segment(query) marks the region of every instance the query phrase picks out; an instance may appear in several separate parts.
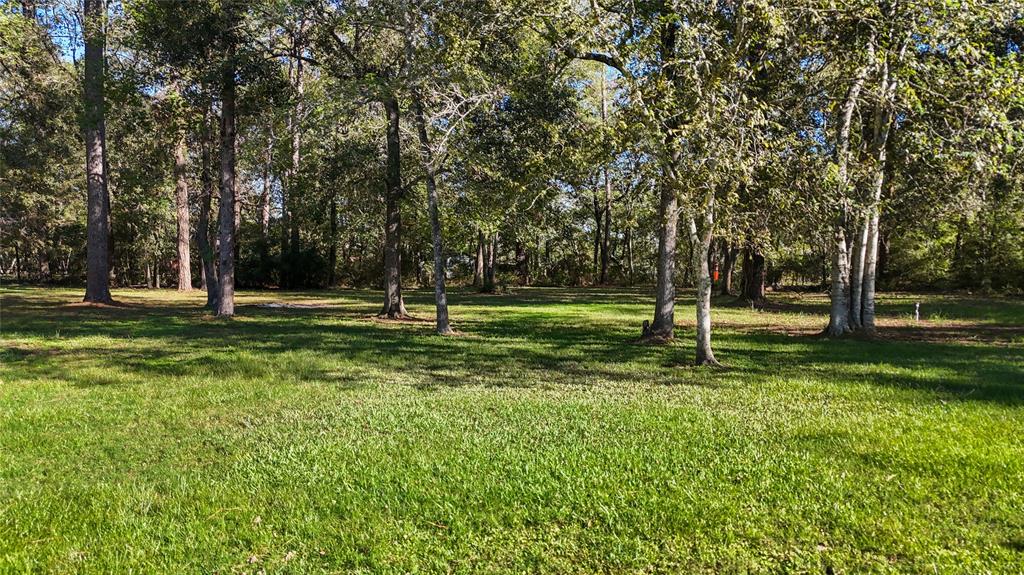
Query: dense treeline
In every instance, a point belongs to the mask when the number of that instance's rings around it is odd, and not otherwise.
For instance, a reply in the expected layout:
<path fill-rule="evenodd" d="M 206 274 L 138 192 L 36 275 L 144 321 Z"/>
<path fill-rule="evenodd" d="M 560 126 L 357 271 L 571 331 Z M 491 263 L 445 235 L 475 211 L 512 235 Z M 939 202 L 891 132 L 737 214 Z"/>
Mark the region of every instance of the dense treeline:
<path fill-rule="evenodd" d="M 383 316 L 403 316 L 402 286 L 432 286 L 437 294 L 439 331 L 447 331 L 445 281 L 494 290 L 506 285 L 656 284 L 656 310 L 647 337 L 672 338 L 675 286 L 698 287 L 698 362 L 711 364 L 710 297 L 716 291 L 759 302 L 771 286 L 803 284 L 832 293 L 831 334 L 873 329 L 875 290 L 913 288 L 1024 291 L 1024 61 L 1024 11 L 1020 3 L 976 0 L 770 0 L 565 2 L 544 0 L 421 0 L 350 2 L 338 0 L 121 0 L 7 0 L 0 16 L 0 139 L 3 203 L 0 272 L 16 281 L 87 282 L 87 301 L 110 302 L 109 286 L 203 287 L 217 313 L 231 315 L 234 287 L 383 286 Z"/>

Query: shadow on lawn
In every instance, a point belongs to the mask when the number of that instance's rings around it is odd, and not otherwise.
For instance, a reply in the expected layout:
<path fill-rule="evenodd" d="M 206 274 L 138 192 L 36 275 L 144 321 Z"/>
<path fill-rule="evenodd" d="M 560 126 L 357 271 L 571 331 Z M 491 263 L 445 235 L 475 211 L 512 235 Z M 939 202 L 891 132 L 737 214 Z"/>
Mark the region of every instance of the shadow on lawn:
<path fill-rule="evenodd" d="M 431 324 L 387 324 L 367 319 L 377 305 L 377 293 L 352 291 L 291 294 L 330 300 L 330 307 L 268 309 L 240 304 L 235 321 L 218 320 L 187 302 L 110 308 L 62 307 L 50 298 L 8 293 L 4 298 L 4 331 L 30 337 L 72 339 L 95 336 L 129 340 L 123 347 L 96 351 L 49 349 L 45 351 L 5 345 L 2 359 L 28 379 L 61 378 L 83 386 L 143 382 L 153 377 L 238 377 L 277 381 L 307 381 L 358 388 L 372 377 L 411 384 L 420 389 L 472 385 L 505 387 L 575 385 L 634 380 L 670 385 L 694 381 L 704 385 L 738 381 L 749 386 L 768 376 L 799 377 L 812 373 L 835 382 L 861 383 L 937 392 L 939 398 L 988 401 L 1010 404 L 1024 403 L 1024 358 L 1019 347 L 969 346 L 931 341 L 836 341 L 751 330 L 735 325 L 716 334 L 716 354 L 733 368 L 721 373 L 692 370 L 687 372 L 661 367 L 686 361 L 692 353 L 692 329 L 680 328 L 677 345 L 663 346 L 632 345 L 647 302 L 642 292 L 610 290 L 573 295 L 565 290 L 531 289 L 521 294 L 497 296 L 455 295 L 453 310 L 463 337 L 435 337 Z M 587 305 L 611 306 L 615 317 L 596 321 L 584 312 Z M 429 294 L 415 293 L 408 303 L 429 307 Z M 461 306 L 473 307 L 473 317 L 461 318 Z M 267 299 L 279 299 L 281 294 L 267 293 Z"/>

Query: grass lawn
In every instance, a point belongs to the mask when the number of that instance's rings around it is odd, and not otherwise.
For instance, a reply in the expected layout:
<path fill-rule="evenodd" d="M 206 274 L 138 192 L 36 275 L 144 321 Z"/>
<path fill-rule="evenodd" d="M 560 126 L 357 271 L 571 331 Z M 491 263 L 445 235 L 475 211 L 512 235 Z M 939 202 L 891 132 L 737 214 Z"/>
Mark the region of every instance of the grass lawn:
<path fill-rule="evenodd" d="M 441 339 L 427 322 L 386 323 L 375 320 L 379 291 L 241 292 L 234 321 L 217 320 L 198 308 L 204 295 L 142 290 L 114 291 L 122 308 L 81 307 L 82 289 L 3 288 L 0 381 L 0 573 L 41 572 L 523 573 L 770 573 L 1021 573 L 1024 569 L 1024 301 L 948 296 L 886 296 L 879 304 L 881 339 L 828 341 L 814 335 L 826 324 L 824 297 L 775 294 L 772 312 L 716 305 L 716 353 L 728 370 L 692 369 L 692 294 L 680 298 L 678 342 L 664 347 L 633 344 L 653 306 L 650 293 L 624 290 L 521 289 L 499 297 L 453 291 L 451 315 L 459 336 Z M 408 294 L 410 313 L 432 319 L 432 293 Z M 263 308 L 259 302 L 287 302 L 307 307 Z M 915 301 L 922 302 L 922 323 L 911 321 Z"/>

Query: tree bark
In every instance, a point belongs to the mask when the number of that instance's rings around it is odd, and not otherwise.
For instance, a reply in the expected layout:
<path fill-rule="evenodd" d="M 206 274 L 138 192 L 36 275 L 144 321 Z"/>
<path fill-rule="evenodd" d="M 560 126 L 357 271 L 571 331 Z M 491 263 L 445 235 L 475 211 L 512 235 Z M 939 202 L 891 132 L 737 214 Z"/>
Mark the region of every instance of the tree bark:
<path fill-rule="evenodd" d="M 866 250 L 869 232 L 869 225 L 867 218 L 859 218 L 859 224 L 855 243 L 853 248 L 851 285 L 850 294 L 850 308 L 849 325 L 854 331 L 862 328 L 862 285 L 864 277 Z"/>
<path fill-rule="evenodd" d="M 337 252 L 338 246 L 337 198 L 335 192 L 331 197 L 330 214 L 330 246 L 328 268 L 329 272 L 328 279 L 328 287 L 333 287 L 336 282 Z"/>
<path fill-rule="evenodd" d="M 765 296 L 766 262 L 763 253 L 756 246 L 750 245 L 744 250 L 744 257 L 743 274 L 744 278 L 743 291 L 743 298 L 757 306 L 763 304 Z"/>
<path fill-rule="evenodd" d="M 428 208 L 432 238 L 435 292 L 436 322 L 436 329 L 438 334 L 447 335 L 452 333 L 449 320 L 445 281 L 446 269 L 442 241 L 442 232 L 439 211 L 439 201 L 436 183 L 434 160 L 427 130 L 427 124 L 422 101 L 417 90 L 413 90 L 412 103 L 420 147 L 420 153 L 425 175 L 428 200 Z"/>
<path fill-rule="evenodd" d="M 605 285 L 608 280 L 611 216 L 612 194 L 612 187 L 609 168 L 606 164 L 603 168 L 604 191 L 603 206 L 604 219 L 603 234 L 601 245 L 601 254 L 599 284 Z M 607 100 L 605 71 L 602 67 L 601 72 L 600 92 L 601 96 L 601 118 L 603 124 L 607 123 Z"/>
<path fill-rule="evenodd" d="M 185 136 L 182 132 L 175 147 L 174 154 L 175 197 L 176 203 L 177 235 L 178 273 L 178 291 L 192 291 L 192 283 L 190 249 L 190 228 L 187 177 L 186 173 L 187 152 Z"/>
<path fill-rule="evenodd" d="M 196 230 L 196 241 L 202 260 L 202 282 L 207 294 L 206 307 L 216 310 L 219 290 L 217 283 L 217 272 L 214 258 L 215 254 L 209 239 L 211 206 L 215 190 L 213 177 L 212 154 L 212 135 L 209 118 L 204 114 L 203 124 L 202 161 L 201 173 L 202 197 Z"/>
<path fill-rule="evenodd" d="M 654 320 L 643 336 L 650 338 L 670 339 L 674 337 L 674 314 L 675 292 L 674 279 L 678 221 L 678 200 L 674 188 L 667 182 L 663 182 L 660 195 L 659 218 L 659 246 L 657 268 L 656 299 Z"/>
<path fill-rule="evenodd" d="M 873 334 L 875 330 L 875 311 L 876 269 L 878 252 L 880 203 L 885 180 L 887 157 L 887 146 L 891 125 L 891 113 L 890 104 L 896 88 L 895 81 L 890 83 L 888 65 L 883 62 L 881 78 L 881 96 L 875 112 L 872 143 L 872 150 L 874 158 L 874 169 L 871 194 L 871 201 L 867 213 L 867 239 L 864 260 L 864 271 L 862 293 L 861 329 L 868 334 Z"/>
<path fill-rule="evenodd" d="M 830 320 L 825 332 L 829 337 L 839 337 L 851 331 L 849 315 L 850 311 L 849 296 L 850 273 L 845 232 L 846 207 L 847 169 L 849 150 L 849 139 L 852 116 L 867 73 L 867 67 L 862 67 L 858 71 L 853 83 L 849 87 L 840 111 L 840 120 L 838 124 L 834 159 L 838 167 L 838 201 L 840 205 L 835 226 L 833 250 Z"/>
<path fill-rule="evenodd" d="M 385 301 L 379 316 L 394 319 L 407 316 L 401 289 L 401 260 L 400 249 L 401 223 L 400 200 L 403 192 L 401 178 L 400 117 L 399 102 L 393 98 L 387 98 L 383 100 L 387 121 L 386 147 L 387 152 L 386 189 L 385 193 L 386 213 L 384 256 L 384 275 Z"/>
<path fill-rule="evenodd" d="M 271 124 L 269 130 L 264 169 L 262 177 L 261 195 L 260 199 L 261 213 L 261 232 L 264 242 L 268 241 L 271 209 L 271 173 L 273 161 L 273 148 L 274 142 L 273 125 Z"/>
<path fill-rule="evenodd" d="M 235 50 L 234 44 L 229 44 L 221 80 L 221 108 L 220 172 L 219 229 L 219 273 L 218 282 L 217 315 L 229 317 L 234 315 L 235 218 L 236 186 L 235 177 L 235 107 L 236 87 L 234 54 Z"/>
<path fill-rule="evenodd" d="M 496 232 L 488 234 L 484 250 L 484 267 L 483 292 L 492 292 L 496 291 L 496 284 L 497 244 L 498 240 Z"/>
<path fill-rule="evenodd" d="M 473 287 L 482 287 L 484 271 L 484 238 L 483 231 L 478 227 L 476 256 L 474 264 L 474 272 Z"/>
<path fill-rule="evenodd" d="M 300 56 L 303 48 L 304 21 L 300 21 L 298 33 L 293 44 L 294 76 L 293 84 L 296 96 L 296 101 L 290 121 L 291 139 L 291 165 L 289 179 L 288 207 L 290 226 L 290 252 L 293 263 L 298 261 L 301 249 L 300 242 L 300 220 L 297 213 L 299 195 L 301 158 L 302 124 L 304 109 L 304 87 L 303 60 Z"/>
<path fill-rule="evenodd" d="M 723 261 L 721 287 L 721 295 L 733 295 L 733 274 L 738 253 L 737 249 L 726 243 L 723 250 Z"/>
<path fill-rule="evenodd" d="M 105 35 L 106 17 L 104 0 L 84 0 L 84 27 L 85 55 L 83 132 L 86 149 L 87 198 L 87 283 L 84 301 L 109 304 L 113 302 L 109 288 L 110 264 L 109 239 L 110 234 L 109 203 L 107 196 L 107 168 L 105 144 L 105 108 L 104 99 Z"/>
<path fill-rule="evenodd" d="M 711 344 L 712 327 L 711 320 L 711 306 L 712 280 L 708 260 L 708 256 L 712 240 L 714 205 L 713 198 L 704 209 L 704 229 L 699 232 L 695 219 L 691 216 L 688 221 L 692 248 L 692 264 L 694 269 L 696 288 L 696 345 L 695 364 L 699 366 L 720 366 L 714 355 Z"/>

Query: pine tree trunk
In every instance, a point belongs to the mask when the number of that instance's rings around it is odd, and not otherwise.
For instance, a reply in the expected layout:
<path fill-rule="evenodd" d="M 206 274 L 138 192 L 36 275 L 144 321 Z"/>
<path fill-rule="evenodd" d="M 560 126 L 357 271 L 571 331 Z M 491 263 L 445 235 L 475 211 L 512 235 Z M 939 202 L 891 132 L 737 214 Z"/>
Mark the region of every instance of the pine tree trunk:
<path fill-rule="evenodd" d="M 87 283 L 84 301 L 95 303 L 113 303 L 109 288 L 110 264 L 109 238 L 110 234 L 109 203 L 107 196 L 107 167 L 104 136 L 105 128 L 104 82 L 106 17 L 104 0 L 84 0 L 84 24 L 85 56 L 83 129 L 86 148 L 87 190 Z"/>
<path fill-rule="evenodd" d="M 187 177 L 186 170 L 187 153 L 185 137 L 182 133 L 174 149 L 174 165 L 177 230 L 178 280 L 178 291 L 192 291 L 192 284 L 190 248 L 190 230 Z"/>
<path fill-rule="evenodd" d="M 437 333 L 444 335 L 452 333 L 449 321 L 447 299 L 445 285 L 446 268 L 442 242 L 442 234 L 439 210 L 439 203 L 432 152 L 427 131 L 427 124 L 422 102 L 417 91 L 413 89 L 413 109 L 420 146 L 420 153 L 425 175 L 428 200 L 428 209 L 431 228 L 433 255 L 435 292 L 436 324 Z"/>
<path fill-rule="evenodd" d="M 213 178 L 213 168 L 212 149 L 213 145 L 209 119 L 204 115 L 203 124 L 202 161 L 201 174 L 202 196 L 196 230 L 196 242 L 202 259 L 202 287 L 206 290 L 207 296 L 206 307 L 215 310 L 219 289 L 217 285 L 217 277 L 214 250 L 210 243 L 210 220 L 212 201 L 215 191 L 215 186 Z"/>
<path fill-rule="evenodd" d="M 330 203 L 330 246 L 328 266 L 329 273 L 328 278 L 328 287 L 334 287 L 336 280 L 336 275 L 338 242 L 337 199 L 336 193 L 331 196 Z"/>
<path fill-rule="evenodd" d="M 400 200 L 402 195 L 400 133 L 400 113 L 398 101 L 393 98 L 388 98 L 383 101 L 387 120 L 387 160 L 385 201 L 386 209 L 385 241 L 384 248 L 384 275 L 385 301 L 379 316 L 394 319 L 407 316 L 401 289 L 401 257 L 400 250 L 401 223 Z"/>
<path fill-rule="evenodd" d="M 295 90 L 296 100 L 290 124 L 291 134 L 291 164 L 289 180 L 288 207 L 290 226 L 290 252 L 293 264 L 298 261 L 301 249 L 300 240 L 300 219 L 298 215 L 298 207 L 300 182 L 302 122 L 304 111 L 304 87 L 303 60 L 298 56 L 302 49 L 302 36 L 305 22 L 300 22 L 299 31 L 294 48 L 295 52 L 294 65 L 294 77 L 293 86 Z M 294 273 L 292 279 L 294 285 Z"/>
<path fill-rule="evenodd" d="M 659 247 L 657 267 L 656 299 L 654 321 L 643 336 L 650 338 L 670 339 L 674 337 L 674 314 L 675 292 L 674 279 L 678 221 L 678 201 L 674 188 L 665 181 L 661 186 L 659 213 Z"/>
<path fill-rule="evenodd" d="M 274 142 L 273 127 L 271 126 L 269 130 L 268 140 L 262 181 L 260 202 L 261 210 L 261 232 L 264 243 L 264 249 L 266 249 L 266 244 L 268 239 L 271 210 L 271 171 L 273 163 L 273 148 Z"/>
<path fill-rule="evenodd" d="M 482 284 L 484 272 L 484 238 L 483 231 L 478 228 L 476 256 L 474 264 L 474 273 L 473 286 L 478 288 L 482 287 Z"/>
<path fill-rule="evenodd" d="M 234 44 L 228 46 L 225 65 L 221 80 L 221 108 L 220 163 L 219 234 L 219 259 L 218 292 L 216 312 L 218 316 L 230 317 L 234 315 L 235 216 L 236 187 L 235 176 L 235 104 L 236 94 L 234 60 Z"/>

